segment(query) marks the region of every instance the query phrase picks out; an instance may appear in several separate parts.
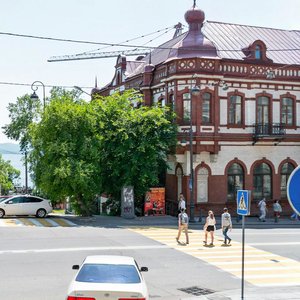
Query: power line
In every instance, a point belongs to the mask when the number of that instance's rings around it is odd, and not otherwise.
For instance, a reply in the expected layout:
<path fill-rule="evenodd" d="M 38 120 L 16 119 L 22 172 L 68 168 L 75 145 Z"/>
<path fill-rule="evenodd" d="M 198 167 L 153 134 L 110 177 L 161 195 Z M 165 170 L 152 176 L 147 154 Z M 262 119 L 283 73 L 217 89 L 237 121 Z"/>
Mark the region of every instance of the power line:
<path fill-rule="evenodd" d="M 173 47 L 153 46 L 129 45 L 131 44 L 126 45 L 123 43 L 114 43 L 102 42 L 86 41 L 82 40 L 64 39 L 60 38 L 46 37 L 30 35 L 20 34 L 5 32 L 0 32 L 0 35 L 6 35 L 10 36 L 28 38 L 46 40 L 64 42 L 77 43 L 86 44 L 99 45 L 117 47 L 115 46 L 123 47 L 136 48 L 145 49 L 149 49 L 154 50 L 152 49 L 170 50 L 174 49 Z M 277 52 L 282 51 L 280 52 L 299 51 L 300 49 L 300 48 L 286 48 L 284 49 L 267 49 L 267 51 Z M 240 52 L 243 50 L 239 49 L 217 49 L 217 51 L 222 52 Z M 198 49 L 200 48 L 186 48 L 187 49 L 185 50 L 196 51 L 205 51 L 210 50 L 205 48 Z M 185 48 L 181 48 L 184 50 Z"/>
<path fill-rule="evenodd" d="M 32 84 L 27 83 L 23 83 L 7 82 L 0 82 L 0 85 L 4 85 L 19 86 L 30 86 L 31 88 Z M 52 88 L 56 87 L 63 88 L 69 88 L 67 89 L 71 88 L 74 89 L 74 86 L 55 85 L 44 85 L 45 87 Z M 87 86 L 81 86 L 81 88 L 92 89 L 93 89 L 93 87 Z"/>

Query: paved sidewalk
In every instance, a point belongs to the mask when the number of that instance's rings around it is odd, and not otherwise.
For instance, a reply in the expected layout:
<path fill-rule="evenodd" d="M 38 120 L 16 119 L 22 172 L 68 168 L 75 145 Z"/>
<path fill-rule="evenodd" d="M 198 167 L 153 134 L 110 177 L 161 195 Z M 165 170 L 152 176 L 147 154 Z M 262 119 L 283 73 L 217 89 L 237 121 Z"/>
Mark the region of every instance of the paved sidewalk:
<path fill-rule="evenodd" d="M 154 226 L 177 227 L 177 218 L 172 216 L 150 216 L 136 217 L 132 219 L 126 219 L 121 217 L 100 215 L 95 215 L 91 217 L 81 217 L 69 215 L 64 215 L 65 218 L 67 218 L 76 223 L 83 226 L 117 227 L 130 226 Z M 291 220 L 287 217 L 282 217 L 277 224 L 276 222 L 275 224 L 274 219 L 266 219 L 266 222 L 261 222 L 255 217 L 245 217 L 245 227 L 248 228 L 300 228 L 300 221 Z M 189 224 L 190 228 L 199 229 L 203 227 L 205 219 L 203 217 L 201 222 L 195 218 L 195 222 Z M 237 221 L 236 217 L 232 217 L 233 228 L 242 228 L 242 220 Z M 221 222 L 220 217 L 216 217 L 217 225 L 217 229 L 220 228 Z"/>

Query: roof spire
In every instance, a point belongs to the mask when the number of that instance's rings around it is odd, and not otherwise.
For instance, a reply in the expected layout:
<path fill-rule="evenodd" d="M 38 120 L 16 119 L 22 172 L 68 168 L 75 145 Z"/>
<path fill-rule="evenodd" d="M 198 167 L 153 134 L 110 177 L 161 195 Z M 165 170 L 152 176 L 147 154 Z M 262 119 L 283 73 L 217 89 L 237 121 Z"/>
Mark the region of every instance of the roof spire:
<path fill-rule="evenodd" d="M 194 0 L 193 8 L 197 7 L 196 6 L 196 0 Z"/>
<path fill-rule="evenodd" d="M 95 88 L 97 88 L 97 76 L 95 76 Z"/>

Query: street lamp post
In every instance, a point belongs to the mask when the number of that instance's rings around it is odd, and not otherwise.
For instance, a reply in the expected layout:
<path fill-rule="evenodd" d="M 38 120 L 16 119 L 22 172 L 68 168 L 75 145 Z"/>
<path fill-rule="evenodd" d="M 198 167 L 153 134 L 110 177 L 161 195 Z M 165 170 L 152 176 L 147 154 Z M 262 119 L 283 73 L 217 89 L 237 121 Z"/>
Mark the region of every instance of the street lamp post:
<path fill-rule="evenodd" d="M 45 94 L 45 85 L 40 81 L 34 81 L 31 86 L 32 91 L 33 89 L 33 94 L 29 97 L 32 99 L 37 99 L 39 98 L 37 94 L 36 93 L 37 89 L 38 91 L 39 86 L 42 86 L 43 90 L 43 107 L 45 110 L 45 101 L 46 103 Z"/>
<path fill-rule="evenodd" d="M 190 179 L 189 183 L 190 193 L 190 222 L 195 222 L 194 215 L 195 210 L 194 195 L 194 178 L 193 157 L 193 117 L 192 119 L 193 113 L 193 109 L 192 101 L 193 95 L 196 96 L 200 94 L 200 88 L 196 86 L 195 86 L 190 89 L 190 123 L 189 134 L 190 154 Z"/>

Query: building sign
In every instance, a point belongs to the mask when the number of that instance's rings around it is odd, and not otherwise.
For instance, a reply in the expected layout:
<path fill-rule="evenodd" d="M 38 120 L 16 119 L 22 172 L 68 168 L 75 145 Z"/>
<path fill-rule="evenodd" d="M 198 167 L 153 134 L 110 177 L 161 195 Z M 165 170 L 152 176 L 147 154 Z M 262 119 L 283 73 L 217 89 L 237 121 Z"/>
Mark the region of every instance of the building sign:
<path fill-rule="evenodd" d="M 144 209 L 144 214 L 145 216 L 152 215 L 164 215 L 165 213 L 165 188 L 152 188 L 146 193 Z"/>
<path fill-rule="evenodd" d="M 134 190 L 132 186 L 127 186 L 129 187 L 123 187 L 121 197 L 121 216 L 125 218 L 133 218 L 135 217 L 134 208 Z"/>

